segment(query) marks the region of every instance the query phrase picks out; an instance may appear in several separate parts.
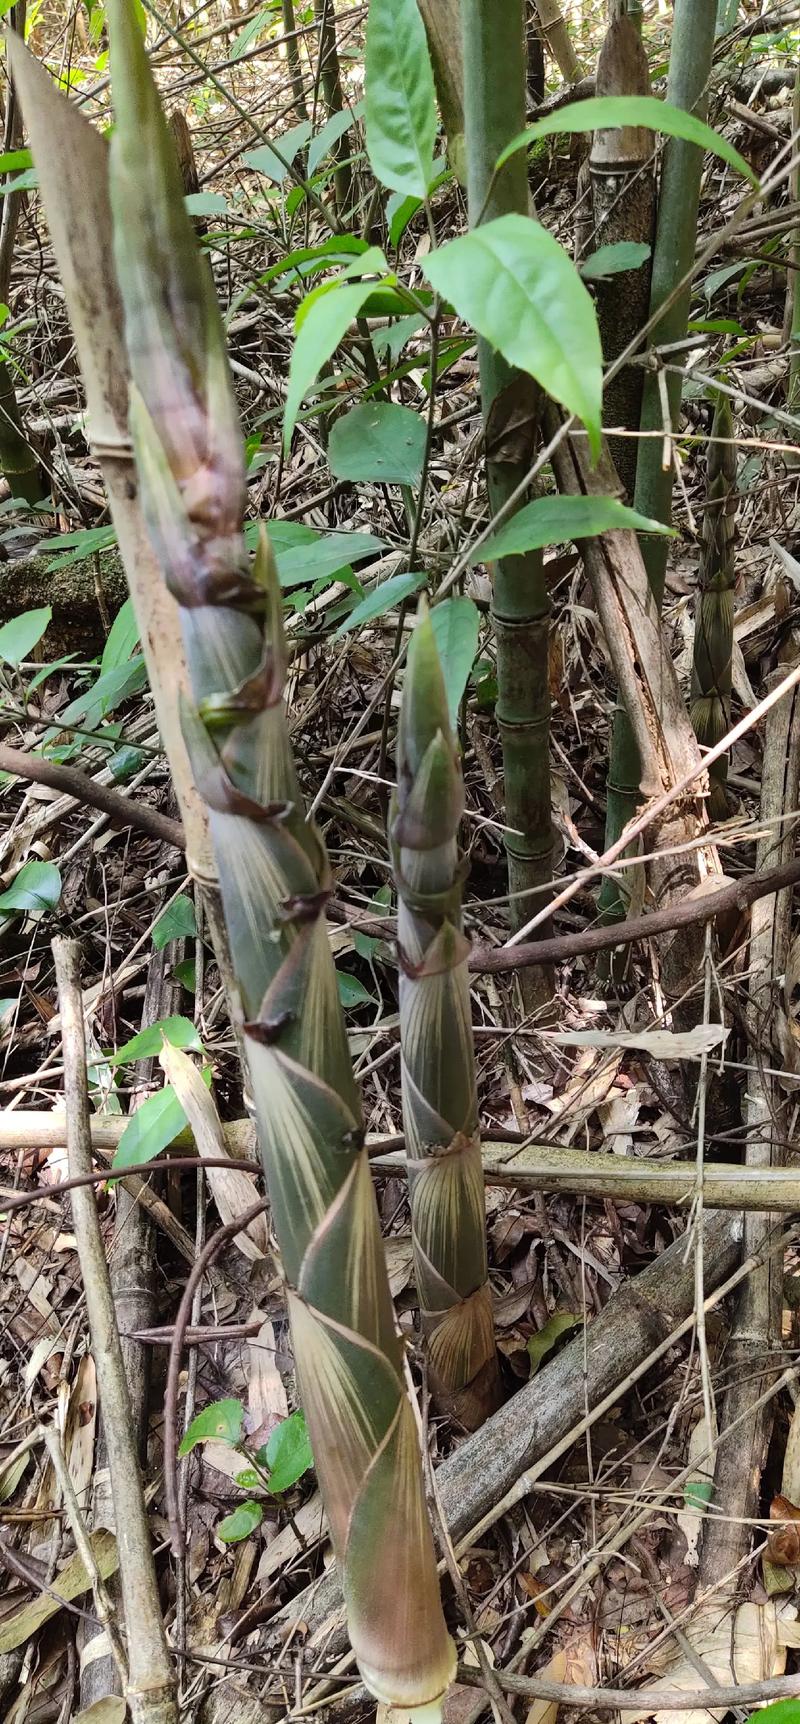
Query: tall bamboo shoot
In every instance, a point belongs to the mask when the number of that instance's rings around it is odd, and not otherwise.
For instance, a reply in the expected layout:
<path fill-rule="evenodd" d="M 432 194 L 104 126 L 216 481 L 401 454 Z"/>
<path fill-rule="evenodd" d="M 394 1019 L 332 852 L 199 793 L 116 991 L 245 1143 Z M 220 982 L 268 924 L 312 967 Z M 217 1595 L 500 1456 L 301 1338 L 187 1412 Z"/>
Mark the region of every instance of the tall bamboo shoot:
<path fill-rule="evenodd" d="M 469 947 L 461 927 L 462 874 L 456 837 L 464 803 L 460 761 L 451 733 L 446 693 L 433 628 L 425 610 L 413 634 L 405 681 L 398 737 L 398 783 L 390 824 L 398 903 L 403 1112 L 406 1137 L 415 1268 L 423 1327 L 428 1339 L 433 1393 L 439 1406 L 451 1408 L 467 1428 L 474 1429 L 499 1402 L 499 1378 L 487 1268 L 485 1210 L 467 960 Z"/>
<path fill-rule="evenodd" d="M 115 0 L 110 8 L 116 128 L 111 150 L 111 195 L 132 378 L 131 420 L 146 519 L 167 582 L 180 608 L 193 697 L 183 716 L 195 776 L 207 802 L 234 965 L 245 1011 L 244 1030 L 258 1132 L 284 1271 L 299 1385 L 345 1594 L 351 1640 L 365 1683 L 383 1701 L 410 1708 L 438 1700 L 454 1673 L 454 1650 L 443 1621 L 413 1413 L 404 1388 L 402 1346 L 396 1330 L 360 1113 L 324 916 L 331 878 L 323 840 L 304 812 L 283 705 L 285 665 L 280 590 L 265 533 L 251 565 L 242 537 L 245 488 L 243 445 L 213 283 L 186 216 L 175 157 L 130 0 Z"/>

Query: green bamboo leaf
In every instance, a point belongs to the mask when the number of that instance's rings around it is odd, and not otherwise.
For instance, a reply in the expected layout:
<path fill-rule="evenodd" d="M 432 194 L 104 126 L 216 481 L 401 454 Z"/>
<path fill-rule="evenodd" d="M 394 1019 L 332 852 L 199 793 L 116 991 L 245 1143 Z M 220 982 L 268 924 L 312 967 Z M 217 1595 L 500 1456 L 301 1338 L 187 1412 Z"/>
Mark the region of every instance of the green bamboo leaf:
<path fill-rule="evenodd" d="M 459 707 L 476 655 L 480 623 L 479 613 L 473 601 L 465 596 L 460 596 L 435 605 L 430 613 L 430 621 L 435 639 L 446 692 L 451 726 L 455 728 Z"/>
<path fill-rule="evenodd" d="M 319 164 L 351 126 L 353 121 L 362 117 L 365 105 L 363 100 L 334 114 L 310 140 L 308 154 L 308 174 L 310 178 Z"/>
<path fill-rule="evenodd" d="M 366 989 L 359 979 L 342 972 L 337 972 L 337 984 L 339 999 L 345 1010 L 368 1004 L 375 1004 L 375 996 Z"/>
<path fill-rule="evenodd" d="M 27 611 L 12 618 L 0 628 L 0 660 L 15 666 L 28 657 L 43 636 L 52 618 L 52 607 L 46 606 Z"/>
<path fill-rule="evenodd" d="M 115 618 L 106 641 L 100 664 L 100 676 L 127 663 L 139 642 L 140 632 L 131 600 L 129 597 L 121 607 Z"/>
<path fill-rule="evenodd" d="M 560 543 L 575 541 L 609 531 L 629 529 L 646 533 L 671 534 L 671 529 L 640 514 L 615 498 L 596 495 L 555 496 L 536 499 L 525 507 L 470 555 L 470 564 L 493 561 Z"/>
<path fill-rule="evenodd" d="M 277 1494 L 287 1490 L 314 1466 L 314 1458 L 303 1412 L 298 1410 L 280 1422 L 271 1433 L 267 1443 L 258 1457 L 269 1470 L 269 1489 Z"/>
<path fill-rule="evenodd" d="M 220 1441 L 235 1446 L 241 1441 L 243 1418 L 242 1402 L 234 1398 L 226 1398 L 208 1405 L 192 1420 L 179 1446 L 178 1453 L 181 1459 L 200 1443 L 207 1441 Z"/>
<path fill-rule="evenodd" d="M 437 119 L 433 76 L 425 29 L 416 0 L 370 0 L 365 47 L 366 111 L 366 145 L 370 164 L 377 179 L 392 190 L 421 198 L 426 197 L 434 175 L 434 149 Z"/>
<path fill-rule="evenodd" d="M 329 439 L 328 460 L 332 473 L 340 479 L 413 485 L 419 480 L 424 459 L 426 440 L 425 420 L 412 410 L 393 403 L 372 401 L 359 405 L 334 423 Z"/>
<path fill-rule="evenodd" d="M 161 950 L 172 941 L 181 938 L 195 938 L 197 929 L 194 906 L 190 898 L 182 894 L 170 904 L 156 921 L 153 927 L 153 945 L 156 950 Z"/>
<path fill-rule="evenodd" d="M 422 270 L 436 291 L 452 303 L 458 313 L 515 368 L 531 374 L 547 392 L 585 423 L 594 453 L 599 452 L 601 433 L 602 355 L 596 316 L 590 295 L 567 253 L 539 223 L 524 215 L 508 213 L 439 248 L 423 261 Z"/>
<path fill-rule="evenodd" d="M 288 449 L 294 427 L 304 397 L 315 381 L 322 367 L 327 363 L 373 290 L 373 282 L 360 281 L 337 286 L 314 301 L 298 328 L 290 362 L 287 396 L 284 417 L 284 447 Z"/>
<path fill-rule="evenodd" d="M 196 1026 L 186 1017 L 175 1015 L 160 1020 L 135 1035 L 119 1049 L 104 1056 L 109 1064 L 118 1065 L 135 1062 L 141 1059 L 158 1057 L 164 1039 L 175 1047 L 190 1051 L 202 1052 L 202 1046 Z"/>
<path fill-rule="evenodd" d="M 720 157 L 755 186 L 759 180 L 746 161 L 727 139 L 695 115 L 652 96 L 625 96 L 621 97 L 597 97 L 569 104 L 535 122 L 510 142 L 498 157 L 498 169 L 516 152 L 547 136 L 566 133 L 581 133 L 632 127 L 641 127 L 689 142 Z"/>
<path fill-rule="evenodd" d="M 148 1097 L 129 1119 L 116 1148 L 111 1169 L 137 1166 L 157 1159 L 181 1133 L 187 1126 L 186 1115 L 173 1089 L 168 1084 Z"/>
<path fill-rule="evenodd" d="M 222 1542 L 228 1544 L 242 1541 L 251 1535 L 261 1524 L 263 1517 L 263 1506 L 253 1499 L 249 1499 L 238 1505 L 232 1513 L 219 1522 L 216 1529 L 217 1535 Z"/>
<path fill-rule="evenodd" d="M 206 191 L 188 194 L 184 200 L 186 211 L 192 217 L 225 217 L 230 213 L 228 202 L 222 194 Z"/>
<path fill-rule="evenodd" d="M 418 590 L 426 579 L 425 573 L 406 573 L 391 576 L 374 588 L 347 616 L 336 631 L 333 638 L 338 638 L 355 628 L 384 615 Z"/>
<path fill-rule="evenodd" d="M 289 129 L 281 136 L 275 139 L 274 148 L 267 144 L 247 153 L 243 157 L 244 164 L 277 183 L 283 182 L 287 177 L 300 151 L 311 137 L 312 130 L 311 121 L 305 120 Z"/>
<path fill-rule="evenodd" d="M 640 268 L 651 254 L 651 247 L 646 243 L 624 240 L 599 247 L 580 264 L 580 274 L 584 280 L 602 280 L 619 273 L 626 273 Z"/>
<path fill-rule="evenodd" d="M 23 866 L 11 884 L 0 896 L 0 912 L 7 914 L 13 912 L 35 913 L 55 908 L 60 898 L 62 887 L 61 875 L 55 864 L 34 860 Z"/>

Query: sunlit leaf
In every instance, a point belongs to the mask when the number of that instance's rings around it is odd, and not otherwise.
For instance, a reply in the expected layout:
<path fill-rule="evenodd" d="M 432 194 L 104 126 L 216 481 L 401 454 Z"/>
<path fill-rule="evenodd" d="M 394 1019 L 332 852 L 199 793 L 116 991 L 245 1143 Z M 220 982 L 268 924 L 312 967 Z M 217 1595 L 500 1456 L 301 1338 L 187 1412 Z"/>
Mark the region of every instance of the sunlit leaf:
<path fill-rule="evenodd" d="M 525 506 L 470 556 L 470 564 L 493 561 L 560 543 L 575 541 L 613 530 L 630 529 L 646 533 L 669 533 L 670 529 L 624 505 L 617 498 L 595 495 L 553 496 L 536 499 Z"/>
<path fill-rule="evenodd" d="M 257 1501 L 249 1499 L 236 1507 L 233 1512 L 221 1520 L 216 1529 L 217 1536 L 224 1543 L 232 1543 L 239 1542 L 250 1536 L 261 1524 L 263 1517 L 263 1505 Z"/>
<path fill-rule="evenodd" d="M 241 1401 L 234 1398 L 225 1398 L 208 1405 L 192 1420 L 179 1446 L 178 1453 L 181 1458 L 186 1455 L 197 1445 L 206 1441 L 220 1441 L 235 1446 L 239 1444 L 242 1435 L 243 1409 Z"/>
<path fill-rule="evenodd" d="M 52 618 L 52 610 L 49 605 L 24 612 L 14 617 L 0 627 L 0 660 L 15 666 L 27 658 L 43 636 Z"/>
<path fill-rule="evenodd" d="M 337 286 L 314 301 L 298 328 L 291 356 L 286 404 L 284 416 L 284 446 L 288 448 L 302 402 L 323 367 L 333 354 L 372 291 L 372 283 L 362 281 Z"/>
<path fill-rule="evenodd" d="M 0 895 L 0 912 L 7 914 L 11 912 L 40 912 L 55 908 L 61 896 L 62 882 L 58 867 L 52 863 L 32 859 L 23 865 L 13 881 Z"/>
<path fill-rule="evenodd" d="M 418 590 L 426 579 L 425 573 L 407 573 L 390 576 L 371 591 L 347 616 L 336 631 L 335 639 L 355 628 L 384 615 Z"/>
<path fill-rule="evenodd" d="M 153 944 L 156 950 L 161 950 L 172 941 L 181 938 L 195 938 L 197 930 L 194 905 L 188 897 L 181 895 L 174 900 L 157 919 L 153 927 Z"/>
<path fill-rule="evenodd" d="M 437 123 L 434 83 L 425 29 L 416 0 L 369 0 L 365 54 L 367 155 L 376 178 L 391 190 L 424 199 L 434 176 L 433 160 Z"/>
<path fill-rule="evenodd" d="M 111 1169 L 138 1166 L 156 1159 L 188 1126 L 185 1113 L 173 1089 L 167 1085 L 146 1098 L 128 1120 L 115 1152 Z"/>
<path fill-rule="evenodd" d="M 602 354 L 595 309 L 587 289 L 570 257 L 547 230 L 528 216 L 508 213 L 444 245 L 423 260 L 421 267 L 434 288 L 452 303 L 459 315 L 515 367 L 533 376 L 552 397 L 585 423 L 594 453 L 599 451 L 601 430 Z"/>
<path fill-rule="evenodd" d="M 165 1040 L 175 1047 L 202 1052 L 202 1045 L 196 1026 L 185 1016 L 175 1015 L 160 1020 L 135 1035 L 116 1051 L 105 1056 L 110 1064 L 132 1063 L 141 1059 L 157 1057 Z"/>
<path fill-rule="evenodd" d="M 498 158 L 498 168 L 516 152 L 549 135 L 633 127 L 640 127 L 684 140 L 718 156 L 755 185 L 759 182 L 750 166 L 724 135 L 716 131 L 695 115 L 655 97 L 626 95 L 619 97 L 596 97 L 570 104 L 536 121 L 509 143 Z"/>

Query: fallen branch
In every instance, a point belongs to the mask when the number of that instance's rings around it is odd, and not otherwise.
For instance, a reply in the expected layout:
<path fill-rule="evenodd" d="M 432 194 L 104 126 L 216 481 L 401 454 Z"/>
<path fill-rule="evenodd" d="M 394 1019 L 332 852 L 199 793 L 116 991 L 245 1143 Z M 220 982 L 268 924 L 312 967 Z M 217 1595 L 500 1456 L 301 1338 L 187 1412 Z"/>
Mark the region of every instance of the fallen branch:
<path fill-rule="evenodd" d="M 518 1189 L 594 1196 L 622 1202 L 658 1203 L 678 1207 L 692 1201 L 696 1176 L 695 1162 L 621 1158 L 613 1154 L 522 1140 L 518 1143 L 485 1141 L 482 1147 L 485 1183 Z M 705 1202 L 708 1209 L 757 1211 L 766 1207 L 780 1214 L 800 1211 L 800 1172 L 789 1168 L 744 1168 L 736 1164 L 714 1163 L 704 1169 Z M 53 1122 L 53 1114 L 23 1113 L 0 1117 L 0 1150 L 62 1145 L 65 1135 L 64 1120 Z M 249 1119 L 224 1123 L 223 1128 L 231 1159 L 204 1158 L 203 1165 L 254 1172 L 255 1129 Z M 55 1186 L 28 1192 L 0 1192 L 4 1214 L 38 1202 L 50 1202 L 64 1191 L 108 1180 L 109 1171 L 103 1168 Z M 368 1154 L 377 1174 L 406 1174 L 406 1164 L 401 1135 L 367 1137 Z M 127 1121 L 114 1117 L 91 1122 L 92 1153 L 111 1161 Z M 114 1179 L 137 1178 L 167 1168 L 186 1170 L 199 1165 L 194 1156 L 170 1154 L 158 1160 L 114 1170 Z M 192 1144 L 188 1129 L 175 1140 L 174 1149 Z M 196 1261 L 192 1241 L 186 1260 Z"/>
<path fill-rule="evenodd" d="M 154 838 L 182 850 L 186 849 L 183 825 L 142 802 L 133 803 L 131 799 L 78 769 L 53 762 L 0 743 L 0 771 L 49 787 L 61 794 L 74 797 L 76 804 L 87 804 L 106 814 L 114 826 L 125 827 L 133 826 Z"/>

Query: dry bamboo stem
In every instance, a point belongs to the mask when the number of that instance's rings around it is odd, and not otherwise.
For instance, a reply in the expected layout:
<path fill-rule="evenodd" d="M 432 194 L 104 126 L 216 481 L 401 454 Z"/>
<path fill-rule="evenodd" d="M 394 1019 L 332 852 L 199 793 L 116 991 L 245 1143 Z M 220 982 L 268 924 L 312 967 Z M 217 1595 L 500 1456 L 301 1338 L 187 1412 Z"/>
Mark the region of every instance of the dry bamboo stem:
<path fill-rule="evenodd" d="M 165 1637 L 131 1410 L 102 1234 L 93 1191 L 87 1187 L 75 1189 L 70 1201 L 105 1426 L 109 1468 L 118 1538 L 121 1588 L 127 1627 L 126 1645 L 129 1671 L 127 1698 L 133 1724 L 178 1724 L 174 1674 Z M 59 937 L 52 941 L 63 1029 L 64 1083 L 67 1116 L 66 1133 L 70 1174 L 90 1174 L 92 1156 L 79 944 Z"/>
<path fill-rule="evenodd" d="M 720 1430 L 741 1421 L 738 1443 L 720 1448 L 715 1471 L 715 1503 L 722 1512 L 707 1522 L 703 1539 L 699 1585 L 704 1591 L 720 1583 L 747 1552 L 752 1531 L 746 1522 L 756 1511 L 772 1416 L 772 1403 L 747 1413 L 780 1364 L 783 1259 L 770 1258 L 743 1287 L 737 1301 L 727 1361 L 735 1375 L 722 1406 Z M 785 821 L 775 829 L 775 819 L 797 808 L 800 785 L 800 694 L 796 688 L 790 699 L 773 708 L 767 723 L 762 769 L 761 816 L 767 831 L 757 847 L 757 865 L 771 867 L 791 856 L 795 843 L 794 823 Z M 769 1065 L 775 979 L 785 971 L 790 939 L 791 895 L 791 890 L 760 902 L 751 910 L 750 975 L 747 1020 L 752 1043 L 763 1062 Z M 749 1075 L 744 1115 L 747 1128 L 746 1169 L 759 1177 L 782 1159 L 781 1139 L 787 1136 L 786 1100 L 773 1077 L 760 1071 Z M 748 1212 L 744 1219 L 744 1249 L 747 1254 L 758 1252 L 775 1225 L 774 1205 L 771 1212 Z"/>
<path fill-rule="evenodd" d="M 629 1160 L 599 1151 L 586 1151 L 550 1144 L 520 1144 L 487 1141 L 482 1144 L 485 1182 L 523 1191 L 567 1192 L 619 1201 L 653 1202 L 676 1207 L 691 1204 L 696 1176 L 695 1162 L 644 1158 Z M 790 1168 L 761 1168 L 719 1163 L 706 1167 L 704 1179 L 705 1201 L 707 1209 L 756 1211 L 768 1207 L 777 1213 L 791 1214 L 800 1209 L 800 1172 Z M 47 1112 L 22 1111 L 0 1116 L 0 1151 L 61 1147 L 65 1138 L 65 1121 Z M 401 1138 L 368 1137 L 367 1144 L 376 1174 L 407 1174 Z M 110 1163 L 127 1123 L 125 1117 L 90 1120 L 92 1154 Z M 254 1162 L 255 1132 L 251 1120 L 228 1121 L 223 1128 L 232 1158 Z M 172 1148 L 185 1154 L 194 1143 L 188 1130 L 176 1138 Z M 178 1247 L 191 1262 L 194 1247 L 182 1228 Z M 47 1190 L 48 1201 L 57 1196 L 58 1187 Z M 143 1184 L 130 1175 L 131 1187 Z"/>

